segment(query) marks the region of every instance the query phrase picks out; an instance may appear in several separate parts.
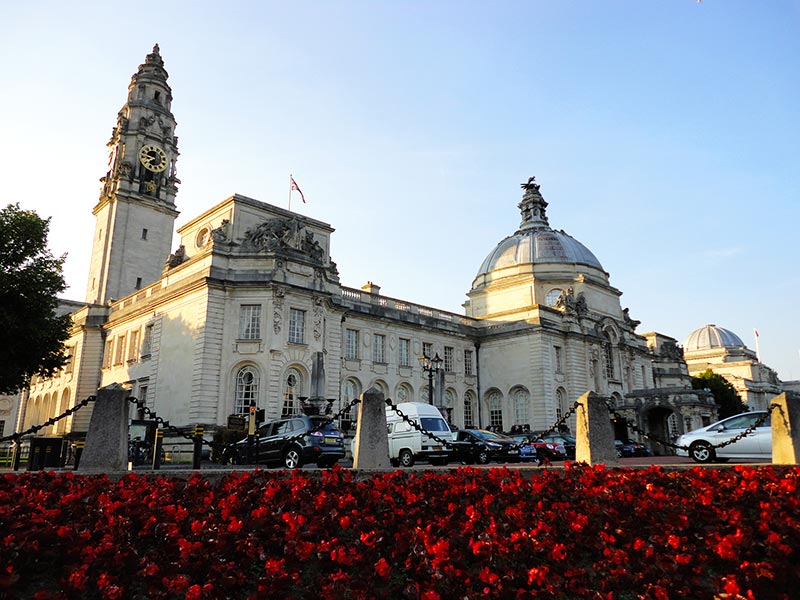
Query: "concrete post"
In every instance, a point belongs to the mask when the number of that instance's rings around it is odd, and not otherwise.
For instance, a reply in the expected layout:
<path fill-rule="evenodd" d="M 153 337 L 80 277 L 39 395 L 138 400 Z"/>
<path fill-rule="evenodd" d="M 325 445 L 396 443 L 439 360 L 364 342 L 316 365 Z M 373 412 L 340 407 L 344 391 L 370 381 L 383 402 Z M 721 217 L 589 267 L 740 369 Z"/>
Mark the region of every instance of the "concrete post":
<path fill-rule="evenodd" d="M 94 404 L 86 439 L 86 444 L 81 457 L 78 471 L 110 472 L 127 470 L 128 457 L 129 411 L 128 390 L 117 384 L 113 384 L 99 390 Z"/>
<path fill-rule="evenodd" d="M 800 457 L 800 393 L 786 392 L 772 399 L 771 404 L 776 404 L 779 408 L 773 409 L 771 416 L 772 440 L 772 464 L 797 465 Z"/>
<path fill-rule="evenodd" d="M 353 469 L 390 469 L 389 451 L 386 415 L 386 406 L 383 392 L 374 387 L 372 387 L 362 394 L 358 412 L 356 437 L 355 438 Z"/>
<path fill-rule="evenodd" d="M 579 406 L 576 413 L 576 462 L 584 462 L 590 465 L 599 464 L 616 465 L 618 461 L 614 440 L 614 434 L 609 411 L 604 399 L 593 392 L 587 392 L 578 399 Z"/>

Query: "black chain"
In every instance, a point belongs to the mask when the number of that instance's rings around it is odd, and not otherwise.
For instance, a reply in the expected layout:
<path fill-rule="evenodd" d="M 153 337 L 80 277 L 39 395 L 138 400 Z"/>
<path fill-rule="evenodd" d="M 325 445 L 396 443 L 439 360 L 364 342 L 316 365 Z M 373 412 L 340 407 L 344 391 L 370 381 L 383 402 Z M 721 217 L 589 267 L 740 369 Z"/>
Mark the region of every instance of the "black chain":
<path fill-rule="evenodd" d="M 177 437 L 182 437 L 187 440 L 193 442 L 197 439 L 197 435 L 192 435 L 182 432 L 180 428 L 170 425 L 169 421 L 165 420 L 145 405 L 143 401 L 131 396 L 128 401 L 136 405 L 137 409 L 141 411 L 144 415 L 148 416 L 165 430 L 177 434 Z M 230 445 L 224 445 L 211 441 L 206 440 L 201 436 L 199 436 L 201 443 L 208 446 L 213 449 L 224 450 Z"/>
<path fill-rule="evenodd" d="M 85 399 L 75 404 L 74 408 L 70 408 L 60 415 L 49 419 L 45 422 L 31 427 L 27 430 L 22 432 L 18 432 L 4 437 L 0 437 L 0 443 L 2 442 L 11 441 L 16 443 L 23 437 L 30 434 L 35 433 L 44 428 L 51 426 L 62 419 L 67 417 L 73 414 L 90 403 L 96 400 L 96 396 L 90 396 Z"/>
<path fill-rule="evenodd" d="M 390 398 L 385 399 L 385 403 L 391 408 L 406 422 L 414 429 L 424 434 L 443 445 L 448 449 L 452 449 L 453 445 L 452 443 L 441 438 L 423 428 L 419 423 L 413 420 L 406 415 L 393 403 Z"/>
<path fill-rule="evenodd" d="M 568 419 L 574 414 L 576 414 L 577 410 L 580 405 L 580 402 L 576 401 L 564 415 L 560 418 L 548 429 L 539 435 L 542 436 L 546 435 L 552 432 L 558 432 L 561 426 L 565 424 Z"/>
<path fill-rule="evenodd" d="M 689 452 L 689 447 L 684 445 L 680 445 L 660 439 L 645 432 L 634 423 L 617 412 L 607 399 L 605 401 L 609 411 L 615 418 L 624 421 L 631 430 L 639 434 L 644 438 L 666 447 L 683 450 Z M 753 433 L 755 429 L 763 425 L 769 417 L 773 409 L 780 408 L 778 404 L 771 404 L 768 408 L 765 414 L 760 417 L 750 426 L 735 436 L 725 441 L 715 445 L 710 445 L 711 448 L 716 449 L 725 447 L 734 443 Z"/>

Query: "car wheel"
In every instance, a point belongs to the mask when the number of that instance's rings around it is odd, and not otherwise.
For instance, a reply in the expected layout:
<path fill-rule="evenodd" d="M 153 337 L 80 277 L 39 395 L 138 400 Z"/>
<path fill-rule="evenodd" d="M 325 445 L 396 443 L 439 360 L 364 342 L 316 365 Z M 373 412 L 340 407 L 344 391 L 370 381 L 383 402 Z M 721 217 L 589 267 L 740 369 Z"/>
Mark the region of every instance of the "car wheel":
<path fill-rule="evenodd" d="M 695 462 L 702 463 L 707 463 L 713 461 L 715 458 L 715 454 L 714 450 L 708 442 L 702 441 L 697 441 L 692 443 L 689 449 L 689 455 Z"/>
<path fill-rule="evenodd" d="M 285 452 L 284 457 L 284 466 L 288 469 L 293 469 L 297 468 L 301 466 L 301 458 L 300 451 L 296 447 L 292 447 Z"/>
<path fill-rule="evenodd" d="M 480 449 L 476 457 L 476 460 L 478 464 L 484 465 L 490 463 L 490 457 L 488 451 L 485 449 Z"/>
<path fill-rule="evenodd" d="M 403 449 L 399 455 L 399 462 L 401 466 L 406 467 L 412 467 L 415 461 L 413 453 L 408 449 Z"/>

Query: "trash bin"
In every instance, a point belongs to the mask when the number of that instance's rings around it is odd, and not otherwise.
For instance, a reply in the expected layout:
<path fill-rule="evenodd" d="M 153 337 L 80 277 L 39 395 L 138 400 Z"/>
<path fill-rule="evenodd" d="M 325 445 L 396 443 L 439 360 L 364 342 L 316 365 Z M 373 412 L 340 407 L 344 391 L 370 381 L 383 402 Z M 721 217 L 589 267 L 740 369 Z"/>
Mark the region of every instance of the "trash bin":
<path fill-rule="evenodd" d="M 33 437 L 30 442 L 27 471 L 34 471 L 49 468 L 56 468 L 62 466 L 62 453 L 63 439 L 51 437 Z"/>

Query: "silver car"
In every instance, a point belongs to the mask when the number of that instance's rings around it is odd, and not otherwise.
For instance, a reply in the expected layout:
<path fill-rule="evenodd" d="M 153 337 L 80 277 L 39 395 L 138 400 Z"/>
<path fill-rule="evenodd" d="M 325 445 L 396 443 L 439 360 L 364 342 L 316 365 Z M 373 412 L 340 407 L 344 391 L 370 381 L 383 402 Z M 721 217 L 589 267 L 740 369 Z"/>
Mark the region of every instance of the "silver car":
<path fill-rule="evenodd" d="M 690 456 L 695 462 L 705 463 L 717 460 L 723 462 L 729 459 L 761 459 L 772 460 L 772 434 L 769 414 L 765 411 L 752 411 L 727 418 L 710 425 L 683 434 L 676 441 L 676 445 L 688 447 L 688 451 L 680 449 L 676 450 L 677 456 Z M 739 435 L 762 419 L 766 419 L 749 434 L 733 443 L 720 448 L 713 447 Z"/>

